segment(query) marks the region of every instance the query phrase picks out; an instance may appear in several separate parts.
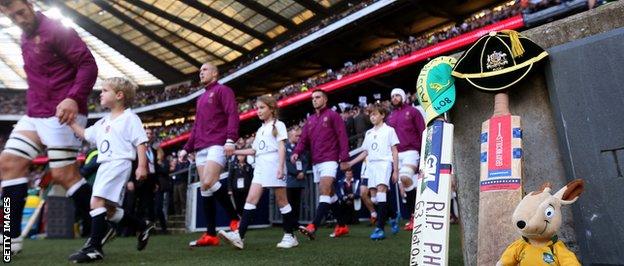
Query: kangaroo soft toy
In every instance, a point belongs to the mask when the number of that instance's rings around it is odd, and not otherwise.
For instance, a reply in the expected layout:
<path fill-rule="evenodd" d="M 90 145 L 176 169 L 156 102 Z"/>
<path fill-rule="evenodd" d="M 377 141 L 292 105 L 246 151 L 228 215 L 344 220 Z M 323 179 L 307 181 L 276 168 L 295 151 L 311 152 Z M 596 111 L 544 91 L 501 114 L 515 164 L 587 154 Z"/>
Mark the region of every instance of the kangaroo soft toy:
<path fill-rule="evenodd" d="M 553 195 L 551 195 L 551 187 L 550 183 L 546 183 L 542 186 L 540 191 L 534 191 L 525 196 L 518 205 L 514 211 L 512 221 L 522 237 L 511 244 L 506 248 L 497 264 L 506 266 L 515 265 L 580 265 L 574 253 L 569 250 L 562 241 L 559 241 L 556 234 L 562 223 L 562 217 L 561 206 L 574 203 L 582 192 L 584 185 L 584 181 L 580 179 L 576 179 L 569 183 Z"/>

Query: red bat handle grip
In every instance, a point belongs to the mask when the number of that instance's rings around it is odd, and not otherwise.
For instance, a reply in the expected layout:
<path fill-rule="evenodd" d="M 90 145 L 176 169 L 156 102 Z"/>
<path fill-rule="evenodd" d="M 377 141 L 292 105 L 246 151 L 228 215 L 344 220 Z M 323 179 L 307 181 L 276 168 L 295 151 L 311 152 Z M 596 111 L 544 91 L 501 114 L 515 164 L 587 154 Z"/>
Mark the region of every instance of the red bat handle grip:
<path fill-rule="evenodd" d="M 510 114 L 509 105 L 509 97 L 507 92 L 503 92 L 495 94 L 494 101 L 494 109 L 493 116 L 499 116 L 506 115 Z"/>

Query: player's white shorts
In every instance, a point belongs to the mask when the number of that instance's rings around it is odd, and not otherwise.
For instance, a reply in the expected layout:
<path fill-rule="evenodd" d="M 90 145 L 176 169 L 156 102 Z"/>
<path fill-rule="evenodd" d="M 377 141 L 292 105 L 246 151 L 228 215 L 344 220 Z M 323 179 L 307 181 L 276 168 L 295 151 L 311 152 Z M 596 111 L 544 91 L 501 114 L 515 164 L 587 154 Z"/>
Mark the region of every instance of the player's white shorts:
<path fill-rule="evenodd" d="M 317 163 L 319 164 L 314 164 L 312 169 L 313 171 L 314 179 L 314 183 L 319 183 L 322 176 L 323 177 L 330 177 L 335 178 L 336 176 L 337 171 L 338 167 L 338 163 L 335 161 L 327 161 L 329 162 Z"/>
<path fill-rule="evenodd" d="M 118 204 L 122 206 L 125 189 L 125 186 L 129 179 L 132 169 L 132 161 L 128 160 L 112 160 L 114 161 L 104 162 L 99 166 L 93 186 L 92 191 L 92 196 L 96 196 Z"/>
<path fill-rule="evenodd" d="M 201 150 L 196 153 L 196 166 L 204 166 L 207 161 L 212 161 L 222 166 L 225 166 L 226 158 L 224 152 L 224 147 L 219 145 L 214 145 Z"/>
<path fill-rule="evenodd" d="M 379 160 L 381 161 L 370 161 L 367 163 L 366 172 L 365 174 L 368 179 L 368 188 L 375 188 L 379 185 L 384 185 L 389 186 L 389 182 L 391 177 L 392 171 L 392 162 Z"/>
<path fill-rule="evenodd" d="M 418 169 L 420 156 L 419 151 L 413 150 L 407 150 L 409 151 L 399 152 L 398 155 L 399 169 L 400 169 L 406 165 L 412 165 L 416 167 L 416 169 Z M 412 175 L 412 180 L 416 181 L 416 175 Z"/>
<path fill-rule="evenodd" d="M 255 157 L 256 165 L 253 172 L 253 176 L 252 183 L 260 184 L 263 187 L 286 187 L 286 179 L 277 179 L 277 172 L 279 161 L 279 156 L 277 152 L 273 152 L 271 153 L 266 153 Z M 285 168 L 282 173 L 285 175 L 287 173 Z"/>
<path fill-rule="evenodd" d="M 82 140 L 75 135 L 71 128 L 67 125 L 63 125 L 59 123 L 59 119 L 56 117 L 42 118 L 35 118 L 24 115 L 18 121 L 13 130 L 14 132 L 21 131 L 35 131 L 39 137 L 43 145 L 50 147 L 55 147 L 59 148 L 63 147 L 67 148 L 72 147 L 80 147 L 82 144 Z M 76 121 L 83 129 L 87 123 L 87 117 L 83 115 L 76 115 Z"/>

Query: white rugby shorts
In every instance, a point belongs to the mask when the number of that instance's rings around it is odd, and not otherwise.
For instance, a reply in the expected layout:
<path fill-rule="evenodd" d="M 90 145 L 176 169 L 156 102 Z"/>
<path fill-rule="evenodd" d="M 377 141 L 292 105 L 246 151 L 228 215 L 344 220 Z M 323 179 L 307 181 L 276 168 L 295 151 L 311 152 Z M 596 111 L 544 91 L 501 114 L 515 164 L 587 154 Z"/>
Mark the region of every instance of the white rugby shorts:
<path fill-rule="evenodd" d="M 329 162 L 317 163 L 319 164 L 314 164 L 312 169 L 313 171 L 314 179 L 314 183 L 319 183 L 322 176 L 323 177 L 331 177 L 335 179 L 338 167 L 338 163 L 335 161 L 327 161 Z"/>
<path fill-rule="evenodd" d="M 125 191 L 125 186 L 131 176 L 132 166 L 132 161 L 128 160 L 114 160 L 112 161 L 104 162 L 98 168 L 92 190 L 92 197 L 96 196 L 118 204 L 120 207 L 123 203 L 123 199 Z"/>
<path fill-rule="evenodd" d="M 379 185 L 385 185 L 389 187 L 390 180 L 392 172 L 392 162 L 386 161 L 368 161 L 366 171 L 366 176 L 368 179 L 368 188 L 375 188 Z"/>
<path fill-rule="evenodd" d="M 19 131 L 35 131 L 39 137 L 43 145 L 50 147 L 64 148 L 77 147 L 81 147 L 82 143 L 81 139 L 75 135 L 69 125 L 59 123 L 59 119 L 56 117 L 40 118 L 35 118 L 25 115 L 20 118 L 13 130 L 14 132 Z M 83 115 L 76 115 L 76 122 L 84 128 L 87 123 L 87 117 Z"/>
<path fill-rule="evenodd" d="M 211 146 L 201 150 L 196 153 L 196 166 L 204 166 L 207 161 L 212 161 L 224 167 L 226 162 L 226 157 L 224 153 L 224 146 L 216 145 Z"/>
<path fill-rule="evenodd" d="M 263 187 L 286 187 L 286 178 L 280 179 L 277 178 L 277 172 L 279 161 L 279 157 L 277 152 L 273 152 L 260 155 L 255 157 L 256 161 L 256 167 L 254 168 L 253 175 L 252 183 L 260 184 Z M 286 168 L 282 172 L 285 178 L 286 172 Z"/>

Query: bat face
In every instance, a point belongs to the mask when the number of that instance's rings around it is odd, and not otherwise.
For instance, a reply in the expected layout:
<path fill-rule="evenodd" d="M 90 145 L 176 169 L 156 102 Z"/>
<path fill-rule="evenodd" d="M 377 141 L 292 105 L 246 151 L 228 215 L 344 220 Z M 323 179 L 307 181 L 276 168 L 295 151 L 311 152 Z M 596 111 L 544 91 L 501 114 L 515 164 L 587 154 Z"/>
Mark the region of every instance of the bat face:
<path fill-rule="evenodd" d="M 448 257 L 450 218 L 451 179 L 453 152 L 453 125 L 436 119 L 423 133 L 423 143 L 421 151 L 422 157 L 420 164 L 421 174 L 417 182 L 417 192 L 414 216 L 414 226 L 412 234 L 412 247 L 410 261 L 411 265 L 433 264 L 440 265 L 448 265 Z"/>
<path fill-rule="evenodd" d="M 520 127 L 520 116 L 500 115 L 483 122 L 480 138 L 481 151 L 480 158 L 480 178 L 478 240 L 478 246 L 477 265 L 494 265 L 508 243 L 499 241 L 503 239 L 514 239 L 520 237 L 511 222 L 513 211 L 522 198 L 522 131 Z"/>

